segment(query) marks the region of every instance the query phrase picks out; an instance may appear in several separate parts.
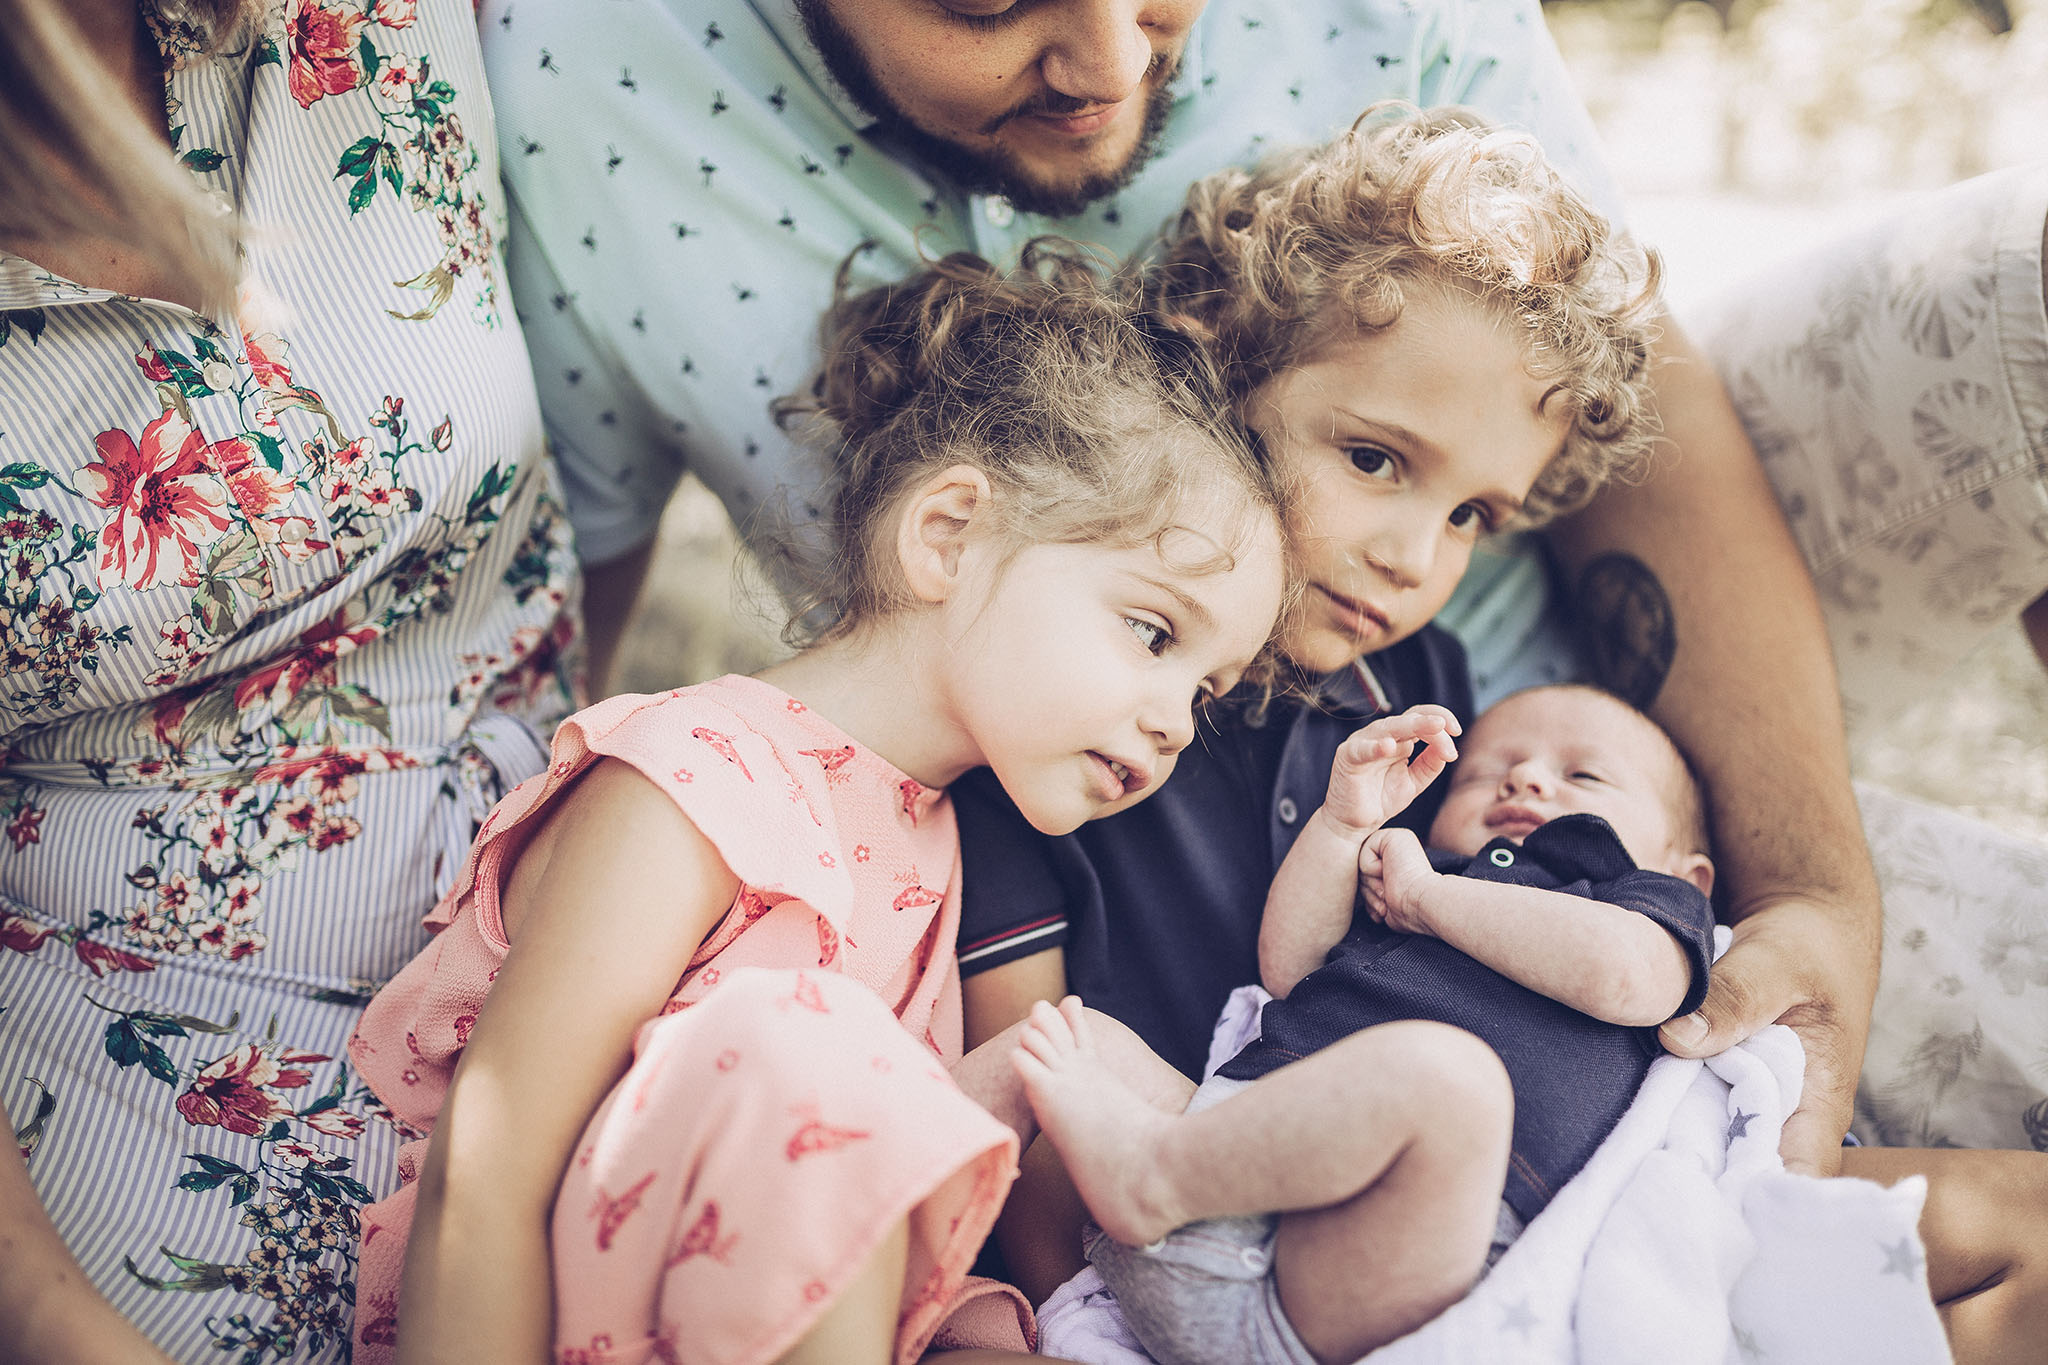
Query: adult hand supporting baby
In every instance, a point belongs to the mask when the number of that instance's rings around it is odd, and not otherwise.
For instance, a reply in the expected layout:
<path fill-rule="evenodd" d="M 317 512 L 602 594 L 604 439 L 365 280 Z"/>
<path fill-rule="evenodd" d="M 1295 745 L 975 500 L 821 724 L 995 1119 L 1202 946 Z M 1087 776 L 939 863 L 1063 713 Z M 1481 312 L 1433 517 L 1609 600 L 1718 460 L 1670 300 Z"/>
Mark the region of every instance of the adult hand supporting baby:
<path fill-rule="evenodd" d="M 1701 1038 L 1682 1038 L 1675 1022 L 1663 1034 L 1666 1047 L 1687 1056 L 1719 1051 L 1774 1020 L 1795 1027 L 1808 1050 L 1805 1093 L 1780 1142 L 1790 1166 L 1832 1174 L 1850 1115 L 1876 983 L 1881 907 L 1849 778 L 1841 706 L 1818 599 L 1763 471 L 1712 366 L 1670 321 L 1656 348 L 1658 406 L 1667 439 L 1648 478 L 1614 486 L 1554 531 L 1550 540 L 1577 583 L 1602 679 L 1651 712 L 1692 760 L 1708 792 L 1717 863 L 1731 898 L 1724 918 L 1734 926 L 1735 946 L 1714 966 Z"/>
<path fill-rule="evenodd" d="M 1774 1021 L 1794 1028 L 1805 1050 L 1805 1076 L 1800 1102 L 1785 1124 L 1779 1148 L 1789 1170 L 1820 1176 L 1836 1175 L 1841 1163 L 1841 1139 L 1850 1121 L 1877 978 L 1876 915 L 1866 906 L 1831 906 L 1810 899 L 1786 898 L 1737 911 L 1731 947 L 1713 966 L 1708 995 L 1698 1011 L 1663 1025 L 1659 1041 L 1676 1056 L 1698 1057 L 1724 1051 Z"/>

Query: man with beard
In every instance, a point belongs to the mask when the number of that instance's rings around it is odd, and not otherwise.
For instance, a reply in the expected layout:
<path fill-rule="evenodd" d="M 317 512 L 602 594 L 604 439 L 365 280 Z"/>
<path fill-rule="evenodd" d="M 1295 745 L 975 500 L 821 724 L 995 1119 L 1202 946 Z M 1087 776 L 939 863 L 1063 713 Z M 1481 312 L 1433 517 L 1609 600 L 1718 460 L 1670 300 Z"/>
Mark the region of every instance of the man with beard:
<path fill-rule="evenodd" d="M 812 365 L 815 325 L 850 250 L 855 285 L 904 276 L 919 260 L 966 248 L 1005 265 L 1031 236 L 1051 230 L 1126 254 L 1145 244 L 1199 176 L 1282 146 L 1326 140 L 1377 98 L 1461 104 L 1536 133 L 1554 162 L 1606 213 L 1618 200 L 1535 0 L 1338 0 L 1278 5 L 1238 0 L 615 0 L 596 7 L 494 0 L 482 12 L 511 205 L 511 273 L 590 577 L 587 607 L 598 690 L 646 570 L 663 504 L 686 466 L 712 487 L 741 526 L 772 503 L 812 516 L 827 503 L 767 411 Z M 1701 1014 L 1667 1026 L 1666 1044 L 1691 1055 L 1719 1050 L 1776 1018 L 1800 1029 L 1808 1054 L 1806 1101 L 1786 1130 L 1786 1155 L 1802 1168 L 1831 1172 L 1850 1111 L 1876 978 L 1879 902 L 1847 779 L 1840 703 L 1811 581 L 1724 392 L 1683 334 L 1668 326 L 1654 361 L 1669 458 L 1644 485 L 1614 488 L 1547 539 L 1567 573 L 1649 620 L 1599 618 L 1601 655 L 1697 760 L 1711 794 L 1737 932 Z M 1443 619 L 1472 649 L 1483 700 L 1570 668 L 1555 623 L 1545 623 L 1542 564 L 1528 553 L 1479 560 Z"/>

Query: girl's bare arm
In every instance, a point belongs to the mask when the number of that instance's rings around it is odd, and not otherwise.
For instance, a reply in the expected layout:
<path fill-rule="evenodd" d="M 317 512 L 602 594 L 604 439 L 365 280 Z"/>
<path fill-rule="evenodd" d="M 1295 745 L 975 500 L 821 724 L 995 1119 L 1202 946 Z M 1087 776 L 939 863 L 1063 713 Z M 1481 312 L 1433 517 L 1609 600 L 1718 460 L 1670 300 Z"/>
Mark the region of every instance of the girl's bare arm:
<path fill-rule="evenodd" d="M 581 778 L 521 853 L 506 882 L 503 905 L 510 950 L 469 1037 L 423 1163 L 404 1275 L 400 1359 L 409 1362 L 469 1359 L 538 1365 L 552 1359 L 552 1283 L 548 1245 L 555 1192 L 583 1127 L 629 1064 L 633 1035 L 666 1002 L 700 942 L 732 904 L 739 883 L 710 843 L 650 781 L 621 761 L 606 759 Z"/>

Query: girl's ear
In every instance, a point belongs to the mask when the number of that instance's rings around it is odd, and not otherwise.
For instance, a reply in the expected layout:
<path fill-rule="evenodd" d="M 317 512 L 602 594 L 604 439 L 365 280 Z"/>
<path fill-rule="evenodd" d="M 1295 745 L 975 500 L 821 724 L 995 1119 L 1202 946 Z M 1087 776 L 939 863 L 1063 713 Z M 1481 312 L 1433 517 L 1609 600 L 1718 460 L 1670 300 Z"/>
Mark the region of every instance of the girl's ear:
<path fill-rule="evenodd" d="M 993 490 L 983 470 L 967 464 L 954 464 L 928 478 L 907 499 L 898 524 L 897 551 L 908 588 L 918 600 L 935 604 L 946 600 L 956 588 L 969 544 L 989 533 L 993 520 Z"/>

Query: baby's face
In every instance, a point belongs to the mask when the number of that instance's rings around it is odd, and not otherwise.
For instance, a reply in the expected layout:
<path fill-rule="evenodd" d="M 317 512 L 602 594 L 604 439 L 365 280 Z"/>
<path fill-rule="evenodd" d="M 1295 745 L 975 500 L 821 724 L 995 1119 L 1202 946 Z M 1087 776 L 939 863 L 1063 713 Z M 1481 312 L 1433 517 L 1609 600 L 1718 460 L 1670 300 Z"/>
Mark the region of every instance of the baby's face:
<path fill-rule="evenodd" d="M 1456 587 L 1478 538 L 1510 519 L 1563 443 L 1569 418 L 1544 409 L 1545 384 L 1529 375 L 1526 345 L 1486 309 L 1457 291 L 1421 286 L 1412 289 L 1400 318 L 1382 331 L 1349 335 L 1261 387 L 1247 406 L 1247 418 L 1277 462 L 1300 483 L 1297 548 L 1306 583 L 1301 604 L 1282 629 L 1281 648 L 1296 663 L 1312 672 L 1329 672 L 1413 634 L 1437 614 Z"/>
<path fill-rule="evenodd" d="M 1688 779 L 1675 749 L 1655 724 L 1613 698 L 1584 687 L 1539 688 L 1511 696 L 1484 713 L 1460 740 L 1460 758 L 1428 843 L 1469 856 L 1500 836 L 1519 842 L 1540 825 L 1569 813 L 1590 813 L 1607 820 L 1639 867 L 1685 877 L 1698 851 L 1687 848 L 1676 805 Z"/>

